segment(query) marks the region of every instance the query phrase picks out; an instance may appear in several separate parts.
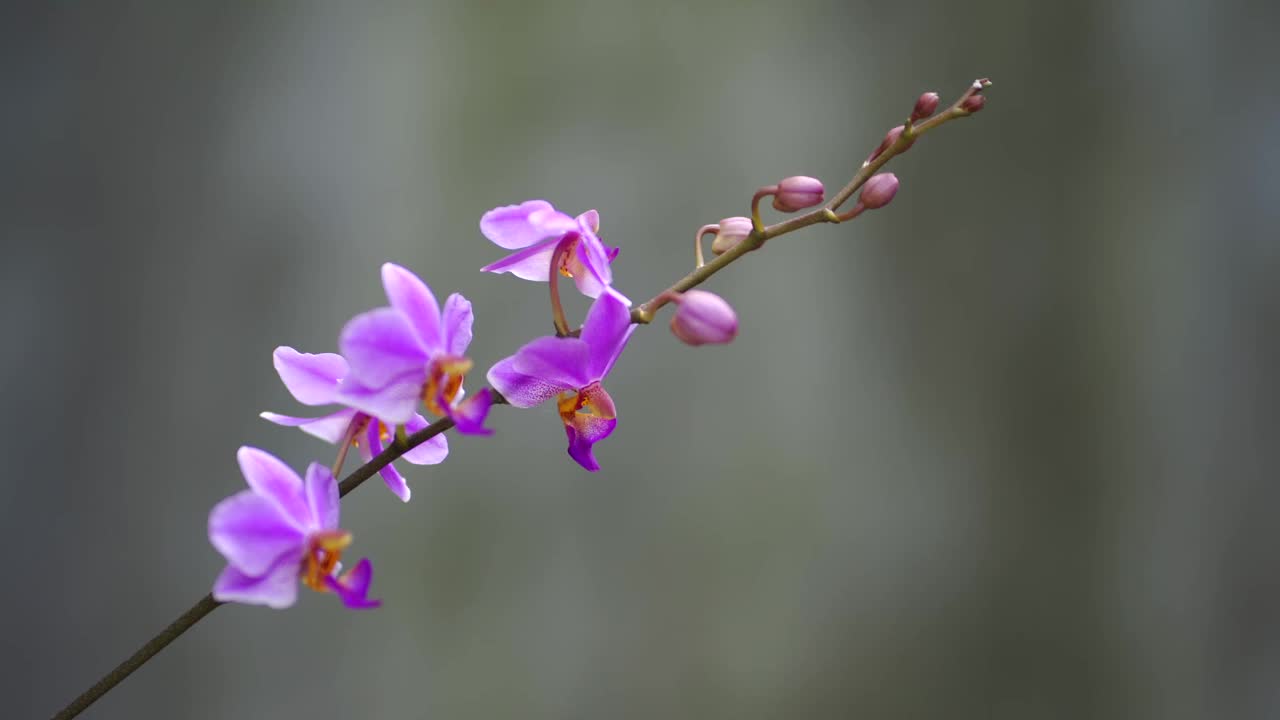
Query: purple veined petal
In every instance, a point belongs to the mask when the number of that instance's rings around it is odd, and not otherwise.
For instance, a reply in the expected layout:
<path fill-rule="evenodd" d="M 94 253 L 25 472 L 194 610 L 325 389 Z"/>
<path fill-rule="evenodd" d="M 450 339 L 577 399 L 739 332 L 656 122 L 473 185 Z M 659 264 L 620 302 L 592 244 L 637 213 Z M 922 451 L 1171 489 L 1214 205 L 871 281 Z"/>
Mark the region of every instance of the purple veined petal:
<path fill-rule="evenodd" d="M 276 609 L 288 608 L 297 601 L 301 555 L 301 549 L 297 554 L 281 557 L 276 565 L 260 576 L 250 576 L 231 565 L 226 566 L 215 582 L 212 591 L 213 597 L 220 602 L 233 602 L 256 605 L 262 605 Z"/>
<path fill-rule="evenodd" d="M 439 351 L 444 345 L 444 337 L 441 326 L 441 312 L 435 297 L 429 288 L 416 274 L 404 267 L 391 263 L 385 263 L 382 267 L 382 282 L 390 305 L 404 314 L 416 332 L 418 338 L 429 354 Z"/>
<path fill-rule="evenodd" d="M 581 388 L 590 382 L 590 349 L 582 339 L 545 336 L 531 341 L 520 348 L 514 356 L 514 370 L 525 375 L 542 378 L 551 384 L 570 389 Z"/>
<path fill-rule="evenodd" d="M 338 485 L 330 469 L 318 463 L 313 462 L 309 465 L 304 481 L 307 500 L 317 528 L 328 530 L 338 529 L 340 511 Z"/>
<path fill-rule="evenodd" d="M 268 499 L 247 490 L 224 499 L 211 510 L 208 522 L 208 533 L 211 544 L 224 556 L 229 564 L 252 576 L 261 576 L 285 554 L 300 552 L 305 542 L 305 532 L 280 514 L 278 508 Z"/>
<path fill-rule="evenodd" d="M 430 357 L 429 349 L 420 342 L 417 331 L 405 314 L 395 308 L 383 307 L 357 315 L 345 325 L 340 336 L 340 347 L 350 366 L 350 374 L 340 389 L 340 398 L 347 391 L 345 386 L 353 382 L 368 388 L 380 388 L 408 375 L 424 376 L 426 364 Z"/>
<path fill-rule="evenodd" d="M 601 469 L 593 454 L 593 445 L 609 436 L 617 426 L 617 420 L 593 415 L 576 414 L 571 423 L 566 423 L 565 428 L 568 441 L 567 453 L 585 469 L 591 472 L 595 472 Z"/>
<path fill-rule="evenodd" d="M 335 593 L 348 609 L 373 609 L 381 606 L 381 600 L 372 600 L 367 597 L 372 578 L 372 570 L 370 561 L 366 558 L 362 558 L 355 567 L 343 574 L 338 579 L 331 576 L 325 578 L 326 586 Z"/>
<path fill-rule="evenodd" d="M 554 236 L 542 242 L 511 254 L 502 259 L 481 268 L 481 272 L 502 273 L 509 272 L 517 277 L 525 280 L 546 282 L 549 278 L 550 263 L 560 237 Z"/>
<path fill-rule="evenodd" d="M 559 393 L 573 388 L 568 386 L 552 384 L 543 378 L 530 376 L 516 371 L 514 365 L 515 356 L 511 356 L 499 361 L 487 372 L 487 379 L 496 391 L 502 394 L 512 406 L 520 408 L 531 408 L 554 397 Z"/>
<path fill-rule="evenodd" d="M 423 379 L 420 375 L 401 379 L 378 389 L 368 388 L 352 382 L 345 382 L 339 397 L 343 404 L 390 424 L 402 424 L 408 422 L 416 410 L 422 390 Z"/>
<path fill-rule="evenodd" d="M 574 218 L 558 211 L 546 200 L 530 200 L 518 205 L 502 206 L 486 212 L 480 220 L 480 230 L 485 237 L 503 249 L 518 249 L 527 247 L 547 238 L 558 237 L 575 228 L 577 224 Z"/>
<path fill-rule="evenodd" d="M 238 450 L 237 459 L 244 478 L 252 491 L 272 504 L 284 522 L 291 522 L 297 529 L 305 531 L 311 529 L 310 523 L 311 515 L 305 499 L 302 480 L 293 469 L 271 454 L 256 448 L 245 446 Z M 252 574 L 256 571 L 247 570 Z"/>
<path fill-rule="evenodd" d="M 409 502 L 411 495 L 411 491 L 405 479 L 394 467 L 394 463 L 389 463 L 378 471 L 384 482 L 391 491 L 395 495 L 404 502 Z M 384 451 L 384 447 L 381 436 L 381 429 L 377 422 L 370 422 L 365 432 L 363 447 L 368 454 L 365 458 L 365 462 Z M 362 457 L 366 453 L 362 452 Z"/>
<path fill-rule="evenodd" d="M 637 326 L 631 323 L 629 305 L 624 297 L 610 288 L 595 301 L 589 310 L 582 330 L 581 339 L 590 348 L 589 380 L 596 381 L 603 379 L 611 370 Z"/>
<path fill-rule="evenodd" d="M 435 436 L 418 446 L 404 453 L 402 459 L 417 465 L 433 465 L 441 463 L 447 458 L 449 451 L 446 435 L 442 433 Z M 429 423 L 420 415 L 416 414 L 406 424 L 406 432 L 411 435 L 427 427 Z"/>
<path fill-rule="evenodd" d="M 348 427 L 353 418 L 360 413 L 353 409 L 346 408 L 326 416 L 311 418 L 297 417 L 268 412 L 260 413 L 260 417 L 278 425 L 289 427 L 296 427 L 309 434 L 331 444 L 337 444 L 344 438 Z"/>
<path fill-rule="evenodd" d="M 296 400 L 302 404 L 314 406 L 334 403 L 339 383 L 348 371 L 348 364 L 342 356 L 332 353 L 313 354 L 301 353 L 290 347 L 280 346 L 273 352 L 273 363 L 283 383 Z"/>
<path fill-rule="evenodd" d="M 492 393 L 488 387 L 482 389 L 473 396 L 452 407 L 446 406 L 446 410 L 450 418 L 454 421 L 458 433 L 467 435 L 488 436 L 493 434 L 492 430 L 483 425 L 493 402 Z"/>
<path fill-rule="evenodd" d="M 458 356 L 464 356 L 473 336 L 472 328 L 474 320 L 471 303 L 459 293 L 453 293 L 447 298 L 443 314 L 444 335 L 443 350 L 448 354 Z"/>

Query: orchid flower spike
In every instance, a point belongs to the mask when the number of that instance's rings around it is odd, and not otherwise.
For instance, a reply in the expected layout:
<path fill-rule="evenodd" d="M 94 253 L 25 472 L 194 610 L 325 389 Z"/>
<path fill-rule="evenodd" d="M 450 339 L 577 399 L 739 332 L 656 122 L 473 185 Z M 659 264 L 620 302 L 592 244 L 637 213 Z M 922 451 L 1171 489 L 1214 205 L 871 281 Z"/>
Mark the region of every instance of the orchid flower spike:
<path fill-rule="evenodd" d="M 367 595 L 372 576 L 371 564 L 364 558 L 348 573 L 339 575 L 341 553 L 351 544 L 352 534 L 339 528 L 339 489 L 330 471 L 316 462 L 308 468 L 305 480 L 277 458 L 257 448 L 242 447 L 236 457 L 249 488 L 221 501 L 209 514 L 208 539 L 228 563 L 213 585 L 213 596 L 217 601 L 264 605 L 279 609 L 294 605 L 299 582 L 318 592 L 334 592 L 348 608 L 362 609 L 380 606 L 380 601 L 369 599 Z"/>
<path fill-rule="evenodd" d="M 390 305 L 357 315 L 342 329 L 339 344 L 350 370 L 338 388 L 338 401 L 389 424 L 408 425 L 420 400 L 433 415 L 450 417 L 461 434 L 492 434 L 483 424 L 493 400 L 487 388 L 463 401 L 462 383 L 473 362 L 464 355 L 472 337 L 473 316 L 470 302 L 457 292 L 448 297 L 442 312 L 429 287 L 408 269 L 388 262 L 382 268 L 382 281 Z"/>
<path fill-rule="evenodd" d="M 588 471 L 598 471 L 600 467 L 593 454 L 592 445 L 610 436 L 617 424 L 616 408 L 611 398 L 601 385 L 625 347 L 636 326 L 631 324 L 629 306 L 625 298 L 611 288 L 606 288 L 588 312 L 580 338 L 547 336 L 536 339 L 523 346 L 515 354 L 496 363 L 487 374 L 490 384 L 514 406 L 522 408 L 533 407 L 555 397 L 568 440 L 568 454 Z"/>
<path fill-rule="evenodd" d="M 349 373 L 348 362 L 340 355 L 331 353 L 315 354 L 302 353 L 282 345 L 273 354 L 274 365 L 284 385 L 298 402 L 311 406 L 341 404 L 340 391 L 344 379 Z M 261 417 L 278 425 L 295 427 L 330 444 L 352 443 L 365 463 L 382 452 L 392 433 L 394 424 L 353 408 L 344 408 L 316 418 L 297 417 L 268 412 L 261 413 Z M 442 433 L 404 453 L 401 457 L 408 462 L 419 465 L 433 465 L 445 461 L 449 451 L 446 436 Z M 391 463 L 378 471 L 389 490 L 406 503 L 412 495 L 405 479 Z M 426 427 L 429 423 L 415 411 L 404 425 L 407 432 L 414 433 Z"/>
<path fill-rule="evenodd" d="M 599 238 L 599 214 L 592 209 L 574 218 L 557 210 L 546 200 L 530 200 L 517 205 L 502 206 L 486 212 L 479 221 L 482 235 L 501 248 L 517 251 L 496 262 L 481 268 L 482 272 L 510 273 L 521 279 L 544 282 L 548 280 L 551 260 L 559 241 L 570 233 L 576 233 L 576 238 L 562 258 L 558 270 L 563 276 L 572 278 L 581 293 L 595 299 L 613 282 L 610 265 L 618 253 L 618 249 L 606 246 Z"/>

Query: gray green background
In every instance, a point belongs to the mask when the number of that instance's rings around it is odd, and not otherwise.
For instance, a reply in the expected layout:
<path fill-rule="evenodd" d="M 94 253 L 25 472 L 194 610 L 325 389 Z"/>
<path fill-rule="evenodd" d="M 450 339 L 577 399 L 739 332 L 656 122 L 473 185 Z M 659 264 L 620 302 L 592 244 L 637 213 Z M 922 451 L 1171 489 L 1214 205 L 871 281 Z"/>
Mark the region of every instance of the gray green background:
<path fill-rule="evenodd" d="M 0 693 L 6 718 L 47 717 L 205 592 L 222 564 L 204 536 L 208 508 L 243 486 L 233 458 L 239 444 L 264 446 L 296 466 L 332 459 L 330 446 L 257 419 L 259 410 L 297 411 L 269 363 L 276 344 L 331 351 L 345 319 L 382 301 L 377 269 L 387 259 L 414 267 L 439 293 L 464 292 L 478 315 L 472 355 L 482 369 L 550 326 L 543 286 L 476 272 L 502 254 L 476 231 L 482 211 L 537 196 L 572 212 L 599 208 L 621 290 L 641 300 L 689 270 L 694 228 L 743 211 L 755 187 L 802 173 L 839 187 L 924 89 L 952 97 L 977 75 L 995 79 L 986 111 L 929 136 L 891 166 L 903 183 L 895 203 L 850 225 L 818 228 L 775 242 L 709 283 L 739 310 L 742 334 L 731 347 L 685 348 L 660 323 L 639 332 L 608 383 L 622 424 L 598 452 L 605 471 L 591 476 L 570 463 L 553 409 L 493 411 L 494 439 L 455 439 L 446 465 L 406 469 L 415 497 L 406 507 L 373 482 L 343 503 L 358 555 L 374 558 L 381 612 L 353 614 L 310 592 L 290 611 L 224 607 L 93 708 L 86 718 L 1268 718 L 1280 715 L 1279 425 L 1279 101 L 1273 74 L 1277 11 L 1242 2 L 605 2 L 546 3 L 40 3 L 6 9 L 0 31 L 0 443 L 6 467 L 0 486 Z"/>

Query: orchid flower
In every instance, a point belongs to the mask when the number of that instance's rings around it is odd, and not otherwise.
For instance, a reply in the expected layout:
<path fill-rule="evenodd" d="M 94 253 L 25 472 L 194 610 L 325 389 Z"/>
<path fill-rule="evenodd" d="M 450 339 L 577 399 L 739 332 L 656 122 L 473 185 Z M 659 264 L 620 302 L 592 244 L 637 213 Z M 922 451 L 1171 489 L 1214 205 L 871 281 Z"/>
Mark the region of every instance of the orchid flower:
<path fill-rule="evenodd" d="M 236 458 L 249 488 L 219 502 L 209 514 L 208 539 L 228 563 L 213 585 L 213 596 L 217 601 L 264 605 L 279 609 L 295 604 L 299 580 L 314 591 L 335 593 L 348 608 L 376 608 L 381 602 L 366 597 L 373 572 L 367 559 L 362 560 L 350 571 L 338 577 L 340 555 L 352 542 L 352 534 L 339 528 L 339 489 L 329 469 L 317 463 L 310 464 L 304 480 L 277 458 L 257 448 L 241 447 Z"/>
<path fill-rule="evenodd" d="M 605 246 L 598 236 L 599 216 L 595 210 L 590 210 L 574 218 L 557 210 L 546 200 L 529 200 L 518 205 L 502 206 L 486 212 L 479 221 L 482 234 L 501 248 L 519 251 L 480 269 L 485 272 L 502 273 L 509 272 L 522 279 L 547 282 L 555 249 L 561 240 L 572 234 L 572 239 L 557 268 L 562 275 L 573 279 L 580 292 L 595 299 L 612 283 L 610 264 L 618 253 L 618 249 Z"/>
<path fill-rule="evenodd" d="M 348 362 L 340 355 L 331 353 L 315 354 L 301 353 L 288 346 L 280 346 L 273 353 L 274 365 L 283 383 L 296 400 L 305 405 L 317 406 L 341 403 L 339 389 L 349 372 Z M 313 418 L 288 416 L 270 412 L 260 413 L 262 418 L 279 425 L 298 428 L 311 435 L 332 444 L 350 443 L 356 447 L 363 462 L 367 462 L 383 451 L 392 431 L 389 423 L 356 409 L 345 408 L 329 414 Z M 412 464 L 433 465 L 445 461 L 449 451 L 446 436 L 442 433 L 404 453 L 401 457 Z M 391 463 L 378 472 L 389 489 L 404 502 L 410 501 L 411 492 L 405 480 Z M 429 425 L 416 411 L 405 424 L 406 432 L 413 433 Z"/>
<path fill-rule="evenodd" d="M 529 409 L 555 396 L 568 441 L 568 454 L 585 469 L 595 472 L 601 468 L 593 455 L 592 446 L 610 435 L 618 424 L 615 405 L 601 384 L 614 365 L 636 327 L 630 321 L 629 302 L 612 288 L 606 288 L 589 310 L 579 338 L 549 336 L 535 339 L 493 366 L 487 374 L 490 384 L 514 406 Z"/>
<path fill-rule="evenodd" d="M 463 376 L 472 368 L 472 361 L 464 355 L 472 337 L 473 316 L 470 302 L 457 292 L 448 297 L 442 312 L 429 287 L 408 269 L 388 262 L 382 266 L 382 281 L 390 305 L 357 315 L 343 328 L 339 344 L 350 370 L 338 390 L 338 400 L 343 404 L 394 425 L 412 422 L 419 400 L 433 415 L 451 417 L 459 433 L 485 435 L 492 433 L 483 424 L 493 399 L 487 388 L 462 401 Z"/>

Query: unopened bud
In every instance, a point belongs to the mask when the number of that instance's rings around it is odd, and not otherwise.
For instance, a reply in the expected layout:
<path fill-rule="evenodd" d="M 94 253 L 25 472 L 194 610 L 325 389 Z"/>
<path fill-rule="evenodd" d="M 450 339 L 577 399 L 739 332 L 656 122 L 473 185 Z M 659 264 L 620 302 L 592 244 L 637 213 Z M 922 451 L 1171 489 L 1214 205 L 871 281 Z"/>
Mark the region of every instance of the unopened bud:
<path fill-rule="evenodd" d="M 886 135 L 879 147 L 867 158 L 866 162 L 869 163 L 880 155 L 891 146 L 897 142 L 904 132 L 905 126 L 900 125 L 891 129 Z M 915 141 L 914 135 L 905 145 L 900 152 L 904 152 L 912 146 Z"/>
<path fill-rule="evenodd" d="M 912 111 L 910 118 L 912 123 L 914 123 L 932 116 L 936 111 L 940 101 L 940 97 L 938 93 L 934 92 L 926 92 L 919 97 Z"/>
<path fill-rule="evenodd" d="M 753 228 L 751 218 L 736 216 L 721 220 L 718 224 L 718 230 L 711 246 L 712 253 L 718 256 L 728 251 L 750 235 Z"/>
<path fill-rule="evenodd" d="M 880 173 L 870 178 L 864 185 L 858 201 L 867 209 L 875 209 L 883 207 L 892 201 L 899 187 L 899 181 L 893 173 Z"/>
<path fill-rule="evenodd" d="M 979 111 L 985 106 L 986 100 L 986 96 L 979 94 L 973 94 L 963 100 L 960 106 L 961 109 L 969 113 L 974 113 Z"/>
<path fill-rule="evenodd" d="M 673 298 L 679 304 L 670 324 L 671 332 L 687 345 L 695 346 L 706 344 L 723 344 L 731 342 L 738 332 L 738 322 L 736 314 L 730 305 L 722 298 L 712 293 L 699 290 L 690 290 Z"/>
<path fill-rule="evenodd" d="M 783 212 L 793 212 L 818 205 L 824 200 L 825 192 L 822 182 L 815 178 L 804 176 L 794 176 L 783 179 L 778 185 L 772 204 L 774 209 Z"/>

